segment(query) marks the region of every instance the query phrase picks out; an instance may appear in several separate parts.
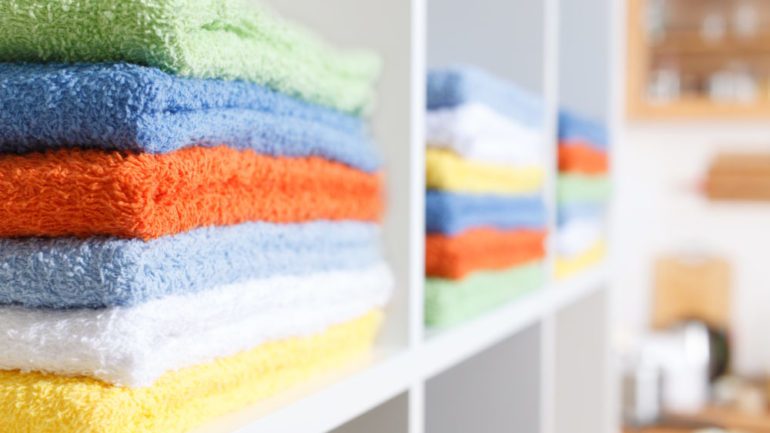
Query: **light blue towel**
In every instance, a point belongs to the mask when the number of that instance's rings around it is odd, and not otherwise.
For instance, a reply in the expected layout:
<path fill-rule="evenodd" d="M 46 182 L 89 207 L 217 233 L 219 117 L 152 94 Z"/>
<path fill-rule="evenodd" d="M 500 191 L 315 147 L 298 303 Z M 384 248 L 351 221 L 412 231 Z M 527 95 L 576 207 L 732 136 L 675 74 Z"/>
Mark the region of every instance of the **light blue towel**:
<path fill-rule="evenodd" d="M 155 68 L 120 63 L 116 64 L 0 64 L 0 152 L 29 152 L 61 147 L 79 147 L 163 153 L 194 145 L 210 146 L 223 144 L 240 149 L 252 149 L 261 153 L 278 156 L 318 156 L 341 162 L 368 172 L 378 169 L 380 162 L 363 119 L 301 101 L 252 83 L 175 77 Z"/>
<path fill-rule="evenodd" d="M 603 203 L 578 203 L 576 204 L 563 204 L 558 207 L 557 218 L 557 223 L 560 227 L 575 220 L 583 220 L 587 219 L 592 220 L 600 220 L 605 218 L 607 214 L 607 206 Z"/>
<path fill-rule="evenodd" d="M 543 229 L 546 225 L 546 212 L 543 200 L 539 197 L 527 197 L 515 198 L 492 195 L 460 194 L 433 190 L 428 190 L 426 198 L 426 229 L 428 233 L 440 233 L 452 236 L 474 227 L 490 227 L 503 230 L 520 229 Z"/>
<path fill-rule="evenodd" d="M 558 124 L 558 135 L 560 140 L 581 140 L 594 147 L 600 150 L 606 150 L 608 146 L 608 140 L 606 127 L 601 123 L 567 110 L 561 110 L 559 113 Z"/>
<path fill-rule="evenodd" d="M 544 106 L 542 98 L 523 89 L 514 84 L 473 66 L 460 66 L 443 69 L 437 69 L 429 71 L 427 79 L 427 108 L 431 110 L 454 107 L 466 103 L 474 102 L 483 104 L 501 114 L 530 127 L 541 127 L 544 123 Z"/>
<path fill-rule="evenodd" d="M 34 238 L 0 239 L 0 303 L 37 307 L 58 308 L 128 306 L 170 294 L 193 293 L 218 285 L 277 275 L 305 275 L 313 272 L 361 268 L 381 260 L 379 244 L 379 229 L 375 224 L 355 222 L 313 222 L 302 224 L 249 223 L 233 226 L 204 228 L 147 242 L 134 239 L 96 238 L 81 239 L 69 238 Z"/>

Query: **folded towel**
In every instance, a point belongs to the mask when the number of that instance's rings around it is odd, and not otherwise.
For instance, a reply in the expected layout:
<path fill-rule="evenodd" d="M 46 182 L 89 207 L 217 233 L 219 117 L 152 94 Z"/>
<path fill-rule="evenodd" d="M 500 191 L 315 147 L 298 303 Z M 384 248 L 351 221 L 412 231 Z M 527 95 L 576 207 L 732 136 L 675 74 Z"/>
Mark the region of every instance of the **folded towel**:
<path fill-rule="evenodd" d="M 522 230 L 504 231 L 488 228 L 475 228 L 452 237 L 439 234 L 428 235 L 426 241 L 426 276 L 453 279 L 462 279 L 472 272 L 486 270 L 501 270 L 525 263 L 544 259 L 546 230 Z"/>
<path fill-rule="evenodd" d="M 165 372 L 199 364 L 250 349 L 266 342 L 316 333 L 332 325 L 355 318 L 374 308 L 383 307 L 391 293 L 393 282 L 387 264 L 378 264 L 361 270 L 334 271 L 303 276 L 281 276 L 221 286 L 194 295 L 172 295 L 129 308 L 55 310 L 26 308 L 10 306 L 0 307 L 0 347 L 5 348 L 0 355 L 0 369 L 49 372 L 61 375 L 94 377 L 121 386 L 149 386 Z"/>
<path fill-rule="evenodd" d="M 112 306 L 129 306 L 173 294 L 187 294 L 207 290 L 215 286 L 279 275 L 305 275 L 316 272 L 362 268 L 374 263 L 380 259 L 378 226 L 369 223 L 320 221 L 300 224 L 245 223 L 233 226 L 209 227 L 147 241 L 113 238 L 34 238 L 0 239 L 0 304 L 17 304 L 29 307 L 64 308 L 98 308 Z"/>
<path fill-rule="evenodd" d="M 567 203 L 563 204 L 559 204 L 557 211 L 557 224 L 560 226 L 567 224 L 571 221 L 581 219 L 579 220 L 587 219 L 604 220 L 607 212 L 607 206 L 602 203 Z"/>
<path fill-rule="evenodd" d="M 207 364 L 166 374 L 151 388 L 125 388 L 107 385 L 98 380 L 13 371 L 0 371 L 0 431 L 32 433 L 183 433 L 207 421 L 283 391 L 325 371 L 340 368 L 363 356 L 371 345 L 382 318 L 382 312 L 374 311 L 362 317 L 311 336 L 268 343 L 252 350 Z"/>
<path fill-rule="evenodd" d="M 359 52 L 340 54 L 306 31 L 274 16 L 271 12 L 241 0 L 125 0 L 113 2 L 94 0 L 17 0 L 12 2 L 0 2 L 0 61 L 95 63 L 118 61 L 158 67 L 179 75 L 206 78 L 246 79 L 309 101 L 351 112 L 359 112 L 371 104 L 373 82 L 379 73 L 380 61 L 370 53 Z"/>
<path fill-rule="evenodd" d="M 477 272 L 460 281 L 435 278 L 427 278 L 425 288 L 425 317 L 426 325 L 433 327 L 447 326 L 476 316 L 482 313 L 511 301 L 542 286 L 545 280 L 545 273 L 541 263 L 533 263 L 525 266 L 515 267 L 509 270 Z"/>
<path fill-rule="evenodd" d="M 451 236 L 475 227 L 488 227 L 502 230 L 523 229 L 540 229 L 546 226 L 546 210 L 542 197 L 532 196 L 511 197 L 496 195 L 464 194 L 452 193 L 428 189 L 426 197 L 426 229 L 428 233 L 440 233 Z"/>
<path fill-rule="evenodd" d="M 485 105 L 502 115 L 528 126 L 539 129 L 544 123 L 544 104 L 542 98 L 531 93 L 509 82 L 473 66 L 462 66 L 443 69 L 436 69 L 429 71 L 427 79 L 427 108 L 431 110 L 450 107 L 455 107 L 466 103 L 475 102 Z"/>
<path fill-rule="evenodd" d="M 558 136 L 559 140 L 568 140 L 581 141 L 591 146 L 602 150 L 606 150 L 608 146 L 608 142 L 607 131 L 604 125 L 599 122 L 592 120 L 566 110 L 561 110 L 558 119 Z"/>
<path fill-rule="evenodd" d="M 611 190 L 611 184 L 607 175 L 587 175 L 566 173 L 568 174 L 559 174 L 557 182 L 557 200 L 560 205 L 585 204 L 598 204 L 607 202 L 609 198 Z"/>
<path fill-rule="evenodd" d="M 78 64 L 74 65 L 40 64 L 0 64 L 0 152 L 30 152 L 62 147 L 81 147 L 163 153 L 194 145 L 209 146 L 224 145 L 276 156 L 317 156 L 339 161 L 366 171 L 378 169 L 379 161 L 362 119 L 295 99 L 252 83 L 174 77 L 154 68 L 128 64 Z"/>
<path fill-rule="evenodd" d="M 426 156 L 426 179 L 427 187 L 455 192 L 506 194 L 510 195 L 531 194 L 537 192 L 542 188 L 545 176 L 544 171 L 540 166 L 514 167 L 498 164 L 472 162 L 464 160 L 455 153 L 441 149 L 428 149 Z"/>
<path fill-rule="evenodd" d="M 588 250 L 603 238 L 606 233 L 606 227 L 602 219 L 590 220 L 592 219 L 576 219 L 566 223 L 559 227 L 556 235 L 557 255 L 563 259 L 574 258 Z"/>
<path fill-rule="evenodd" d="M 211 148 L 194 147 L 160 155 L 69 149 L 34 154 L 0 155 L 0 236 L 87 236 L 100 234 L 148 239 L 210 225 L 225 225 L 257 220 L 273 222 L 299 222 L 317 219 L 350 219 L 374 221 L 380 218 L 383 206 L 381 176 L 362 172 L 319 158 L 278 158 L 263 156 L 249 150 L 240 151 L 220 146 Z"/>
<path fill-rule="evenodd" d="M 601 262 L 604 258 L 606 254 L 606 245 L 604 241 L 600 239 L 587 250 L 575 256 L 568 258 L 557 257 L 555 264 L 555 274 L 557 279 L 563 279 L 572 276 Z"/>
<path fill-rule="evenodd" d="M 584 142 L 576 141 L 563 141 L 559 143 L 558 154 L 558 163 L 560 172 L 566 172 L 588 174 L 603 174 L 608 172 L 609 168 L 609 161 L 607 153 L 585 144 Z"/>
<path fill-rule="evenodd" d="M 472 102 L 455 107 L 427 111 L 426 117 L 426 140 L 429 147 L 444 148 L 453 151 L 466 159 L 482 162 L 501 163 L 516 165 L 542 165 L 544 160 L 543 153 L 544 141 L 540 131 L 520 124 L 501 115 L 484 105 Z"/>

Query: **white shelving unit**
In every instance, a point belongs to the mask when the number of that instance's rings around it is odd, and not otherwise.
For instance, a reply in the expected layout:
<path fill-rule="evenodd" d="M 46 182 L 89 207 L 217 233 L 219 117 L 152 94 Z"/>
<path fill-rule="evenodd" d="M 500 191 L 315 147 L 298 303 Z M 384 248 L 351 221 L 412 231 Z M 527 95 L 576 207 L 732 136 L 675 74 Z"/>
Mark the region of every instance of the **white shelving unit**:
<path fill-rule="evenodd" d="M 372 357 L 344 371 L 336 372 L 264 402 L 201 427 L 193 433 L 353 433 L 451 433 L 455 432 L 610 433 L 617 430 L 612 413 L 608 311 L 609 300 L 608 269 L 603 265 L 567 281 L 551 281 L 544 289 L 453 328 L 428 332 L 423 331 L 424 232 L 424 140 L 425 74 L 427 66 L 474 62 L 543 95 L 547 106 L 544 132 L 551 142 L 549 151 L 553 165 L 546 196 L 553 211 L 557 108 L 564 98 L 575 104 L 585 98 L 583 78 L 571 75 L 570 65 L 577 59 L 592 63 L 593 73 L 608 77 L 611 47 L 601 40 L 610 40 L 611 0 L 266 0 L 281 13 L 314 29 L 340 46 L 373 48 L 386 60 L 372 128 L 388 166 L 389 213 L 385 226 L 386 254 L 397 274 L 397 290 L 382 334 Z M 611 84 L 594 79 L 591 106 L 609 121 Z M 569 22 L 558 12 L 579 7 Z M 575 58 L 573 49 L 584 52 Z M 582 71 L 587 65 L 573 65 Z"/>

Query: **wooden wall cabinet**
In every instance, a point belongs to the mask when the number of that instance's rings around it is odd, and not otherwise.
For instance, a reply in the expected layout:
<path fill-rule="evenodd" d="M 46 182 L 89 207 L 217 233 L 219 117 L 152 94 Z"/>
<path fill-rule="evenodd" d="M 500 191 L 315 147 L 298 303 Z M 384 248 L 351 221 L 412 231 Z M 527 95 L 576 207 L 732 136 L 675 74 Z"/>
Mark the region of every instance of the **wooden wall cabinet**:
<path fill-rule="evenodd" d="M 743 118 L 770 118 L 770 2 L 762 0 L 628 0 L 627 65 L 627 113 L 630 119 Z"/>

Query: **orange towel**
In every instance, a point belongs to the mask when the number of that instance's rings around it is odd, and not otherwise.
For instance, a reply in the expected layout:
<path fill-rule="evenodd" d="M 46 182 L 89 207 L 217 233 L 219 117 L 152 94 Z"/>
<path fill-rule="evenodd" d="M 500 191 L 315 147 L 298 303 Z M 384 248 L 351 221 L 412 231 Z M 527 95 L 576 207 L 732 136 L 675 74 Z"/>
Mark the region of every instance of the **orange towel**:
<path fill-rule="evenodd" d="M 609 166 L 608 157 L 606 153 L 579 141 L 561 141 L 558 152 L 559 160 L 559 169 L 563 172 L 576 172 L 586 174 L 600 174 L 608 172 Z"/>
<path fill-rule="evenodd" d="M 474 228 L 466 231 L 456 236 L 452 237 L 441 234 L 432 234 L 427 236 L 426 245 L 426 275 L 433 277 L 460 279 L 473 271 L 484 270 L 500 270 L 535 260 L 545 256 L 545 248 L 544 243 L 546 234 L 545 230 L 520 230 L 504 231 L 488 228 Z"/>
<path fill-rule="evenodd" d="M 227 225 L 256 220 L 287 223 L 318 219 L 379 220 L 383 210 L 382 176 L 369 174 L 319 158 L 278 158 L 261 155 L 249 150 L 241 151 L 222 146 L 211 148 L 193 147 L 162 155 L 71 149 L 23 155 L 0 155 L 0 236 L 77 236 L 110 235 L 148 239 L 210 225 Z"/>

